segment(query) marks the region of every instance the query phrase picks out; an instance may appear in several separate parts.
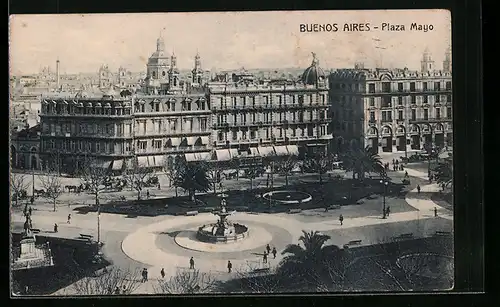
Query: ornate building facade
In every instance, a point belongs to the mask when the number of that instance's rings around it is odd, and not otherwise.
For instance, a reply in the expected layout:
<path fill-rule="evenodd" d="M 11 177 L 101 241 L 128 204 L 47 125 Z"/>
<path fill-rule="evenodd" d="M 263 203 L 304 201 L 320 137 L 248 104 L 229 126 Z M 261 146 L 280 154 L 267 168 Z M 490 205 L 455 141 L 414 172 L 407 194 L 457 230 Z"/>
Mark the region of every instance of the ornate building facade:
<path fill-rule="evenodd" d="M 442 70 L 436 70 L 430 53 L 426 50 L 423 55 L 421 63 L 421 71 L 410 71 L 406 68 L 393 70 L 381 69 L 371 70 L 359 68 L 338 70 L 329 75 L 330 89 L 330 94 L 332 98 L 335 122 L 334 129 L 337 150 L 341 151 L 350 146 L 370 146 L 378 152 L 406 152 L 410 150 L 420 150 L 425 145 L 443 147 L 452 145 L 452 94 L 451 53 L 446 55 Z"/>
<path fill-rule="evenodd" d="M 320 67 L 318 60 L 314 57 L 311 66 L 306 69 L 298 82 L 279 80 L 262 83 L 257 82 L 248 74 L 234 74 L 229 82 L 226 78 L 217 80 L 227 82 L 216 82 L 209 84 L 209 97 L 212 114 L 213 130 L 212 134 L 213 144 L 219 159 L 225 160 L 243 155 L 259 156 L 297 154 L 303 155 L 319 151 L 326 151 L 332 137 L 330 129 L 331 118 L 326 75 Z"/>

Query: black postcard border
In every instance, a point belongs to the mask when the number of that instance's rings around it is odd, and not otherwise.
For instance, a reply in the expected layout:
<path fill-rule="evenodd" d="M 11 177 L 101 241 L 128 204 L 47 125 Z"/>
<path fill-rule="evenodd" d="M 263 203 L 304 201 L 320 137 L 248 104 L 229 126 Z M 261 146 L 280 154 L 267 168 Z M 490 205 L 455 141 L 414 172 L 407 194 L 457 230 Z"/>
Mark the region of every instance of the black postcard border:
<path fill-rule="evenodd" d="M 71 303 L 90 305 L 139 304 L 143 303 L 162 304 L 180 303 L 185 304 L 223 304 L 227 301 L 231 304 L 247 304 L 251 306 L 280 304 L 284 300 L 287 304 L 314 305 L 323 303 L 346 304 L 356 304 L 363 303 L 379 305 L 393 304 L 409 306 L 419 306 L 424 304 L 439 305 L 450 301 L 470 305 L 473 301 L 478 303 L 485 298 L 470 294 L 458 294 L 458 292 L 483 292 L 485 285 L 484 259 L 485 255 L 484 226 L 484 179 L 483 135 L 482 66 L 481 7 L 479 1 L 467 0 L 423 0 L 417 1 L 389 0 L 369 1 L 371 0 L 316 2 L 311 1 L 251 2 L 185 2 L 114 0 L 102 1 L 90 0 L 82 1 L 60 0 L 9 0 L 9 14 L 105 13 L 200 11 L 286 10 L 345 9 L 449 9 L 452 13 L 452 30 L 454 119 L 455 215 L 455 289 L 453 293 L 431 294 L 424 295 L 420 294 L 360 295 L 349 296 L 331 295 L 311 295 L 303 294 L 273 297 L 248 295 L 242 301 L 238 296 L 230 295 L 212 297 L 178 298 L 169 297 L 165 302 L 150 296 L 140 303 L 141 297 L 130 297 L 126 299 L 77 299 Z M 65 299 L 56 299 L 43 302 L 50 304 L 68 303 Z M 32 300 L 13 300 L 15 304 L 33 304 Z"/>

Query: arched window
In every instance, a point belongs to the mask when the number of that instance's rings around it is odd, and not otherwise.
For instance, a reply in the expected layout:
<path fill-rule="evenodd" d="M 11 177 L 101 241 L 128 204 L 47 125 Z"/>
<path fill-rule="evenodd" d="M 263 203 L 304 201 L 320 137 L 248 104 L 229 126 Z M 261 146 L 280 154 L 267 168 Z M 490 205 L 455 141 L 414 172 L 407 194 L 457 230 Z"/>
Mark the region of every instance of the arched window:
<path fill-rule="evenodd" d="M 155 78 L 156 78 L 156 73 L 154 70 L 152 73 L 152 77 Z"/>
<path fill-rule="evenodd" d="M 165 76 L 166 74 L 166 72 L 164 71 L 162 71 L 162 76 Z"/>

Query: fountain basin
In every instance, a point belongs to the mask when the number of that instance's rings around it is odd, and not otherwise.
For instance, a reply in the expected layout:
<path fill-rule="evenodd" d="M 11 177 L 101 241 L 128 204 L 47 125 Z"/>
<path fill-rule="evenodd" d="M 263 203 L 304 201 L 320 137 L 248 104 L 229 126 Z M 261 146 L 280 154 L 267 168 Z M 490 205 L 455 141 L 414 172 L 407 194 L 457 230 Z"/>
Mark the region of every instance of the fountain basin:
<path fill-rule="evenodd" d="M 280 203 L 285 204 L 296 204 L 308 202 L 312 200 L 312 196 L 309 194 L 304 192 L 287 190 L 283 190 L 279 191 L 274 191 L 268 192 L 262 195 L 263 199 L 270 200 Z"/>
<path fill-rule="evenodd" d="M 228 227 L 226 233 L 214 233 L 213 228 L 219 226 L 219 224 L 215 223 L 213 224 L 205 225 L 198 228 L 196 237 L 199 241 L 209 243 L 215 243 L 213 244 L 222 243 L 229 243 L 239 241 L 249 236 L 249 231 L 247 226 L 241 224 L 235 223 Z"/>

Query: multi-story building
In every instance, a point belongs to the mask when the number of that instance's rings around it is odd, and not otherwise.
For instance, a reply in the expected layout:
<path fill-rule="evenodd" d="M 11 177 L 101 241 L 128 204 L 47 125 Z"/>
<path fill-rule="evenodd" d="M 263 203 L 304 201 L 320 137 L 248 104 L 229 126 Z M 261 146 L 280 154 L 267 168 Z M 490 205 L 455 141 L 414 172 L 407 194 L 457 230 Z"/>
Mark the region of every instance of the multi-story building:
<path fill-rule="evenodd" d="M 32 127 L 26 127 L 20 130 L 16 129 L 11 130 L 10 141 L 10 153 L 11 157 L 10 164 L 12 168 L 29 169 L 40 169 L 40 159 L 39 154 L 40 148 L 40 125 L 36 125 Z"/>
<path fill-rule="evenodd" d="M 329 127 L 331 121 L 328 94 L 328 83 L 324 72 L 319 66 L 318 60 L 314 57 L 311 66 L 305 70 L 299 82 L 282 80 L 263 83 L 256 81 L 250 74 L 234 74 L 228 82 L 228 76 L 216 80 L 224 82 L 213 82 L 208 85 L 210 105 L 213 119 L 212 145 L 216 149 L 217 159 L 226 160 L 240 156 L 265 156 L 271 154 L 283 155 L 300 153 L 301 157 L 308 153 L 326 150 L 332 137 Z"/>
<path fill-rule="evenodd" d="M 335 143 L 338 151 L 344 150 L 349 146 L 370 146 L 377 152 L 406 152 L 410 150 L 420 150 L 424 144 L 441 147 L 452 145 L 452 95 L 451 54 L 447 52 L 443 66 L 444 70 L 434 70 L 434 62 L 427 49 L 422 56 L 421 71 L 411 71 L 405 68 L 392 70 L 382 69 L 368 70 L 359 65 L 353 69 L 341 69 L 334 72 L 329 76 L 330 88 L 330 93 L 335 122 L 334 127 Z"/>
<path fill-rule="evenodd" d="M 88 156 L 96 157 L 103 163 L 103 167 L 109 167 L 115 170 L 122 170 L 124 159 L 133 157 L 133 126 L 132 101 L 131 97 L 123 98 L 117 93 L 110 90 L 101 97 L 91 96 L 82 93 L 72 97 L 62 95 L 42 98 L 41 123 L 41 154 L 44 164 L 56 160 L 62 171 L 74 171 L 82 159 Z"/>

